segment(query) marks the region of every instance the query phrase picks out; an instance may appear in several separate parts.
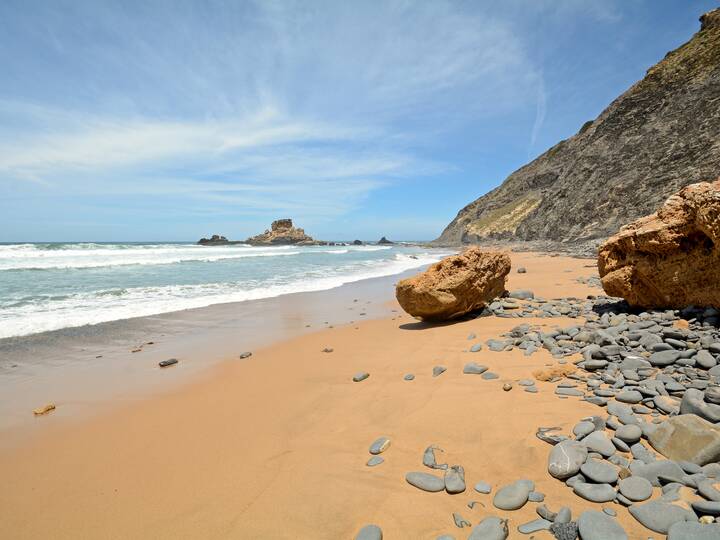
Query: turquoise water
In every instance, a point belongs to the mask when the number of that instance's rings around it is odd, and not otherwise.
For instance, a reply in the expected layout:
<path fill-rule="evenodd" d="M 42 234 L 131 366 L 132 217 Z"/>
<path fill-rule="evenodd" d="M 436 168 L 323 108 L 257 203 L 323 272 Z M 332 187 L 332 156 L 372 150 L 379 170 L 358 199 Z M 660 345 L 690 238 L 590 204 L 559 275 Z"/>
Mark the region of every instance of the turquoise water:
<path fill-rule="evenodd" d="M 185 243 L 67 243 L 63 244 L 0 244 L 0 338 L 25 335 L 46 331 L 169 312 L 229 302 L 238 302 L 293 293 L 329 289 L 358 280 L 395 274 L 439 260 L 444 252 L 412 246 L 312 246 L 253 247 L 245 245 L 208 247 Z"/>

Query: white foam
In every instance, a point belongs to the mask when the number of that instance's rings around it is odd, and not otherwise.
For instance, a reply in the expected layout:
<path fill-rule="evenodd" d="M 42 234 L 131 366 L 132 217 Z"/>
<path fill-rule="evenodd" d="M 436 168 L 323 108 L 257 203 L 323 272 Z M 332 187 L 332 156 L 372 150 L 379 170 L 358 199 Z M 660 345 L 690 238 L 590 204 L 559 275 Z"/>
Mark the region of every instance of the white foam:
<path fill-rule="evenodd" d="M 422 253 L 413 258 L 403 254 L 396 254 L 393 259 L 364 261 L 340 268 L 325 267 L 299 275 L 284 277 L 280 276 L 270 281 L 250 283 L 219 283 L 195 285 L 175 285 L 156 287 L 141 287 L 76 294 L 64 298 L 25 304 L 0 310 L 0 338 L 24 335 L 70 327 L 75 327 L 111 321 L 158 314 L 218 304 L 273 297 L 292 293 L 316 291 L 329 289 L 360 280 L 397 274 L 407 270 L 435 262 L 441 258 L 442 253 Z"/>

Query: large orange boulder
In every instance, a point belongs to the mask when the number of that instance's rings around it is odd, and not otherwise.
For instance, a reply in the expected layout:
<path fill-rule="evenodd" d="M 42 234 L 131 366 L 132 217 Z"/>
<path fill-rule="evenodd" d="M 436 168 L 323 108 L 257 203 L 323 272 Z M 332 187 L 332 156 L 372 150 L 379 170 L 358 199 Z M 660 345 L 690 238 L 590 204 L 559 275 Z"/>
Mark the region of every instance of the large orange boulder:
<path fill-rule="evenodd" d="M 623 227 L 618 233 L 607 240 L 599 249 L 598 267 L 604 290 L 608 295 L 624 298 L 630 305 L 648 308 L 683 308 L 691 305 L 701 307 L 720 307 L 720 177 L 717 181 L 691 184 L 670 197 L 657 212 Z"/>
<path fill-rule="evenodd" d="M 439 321 L 451 319 L 481 308 L 504 292 L 506 277 L 511 267 L 510 257 L 505 253 L 500 252 L 484 251 L 477 247 L 470 247 L 461 254 L 448 257 L 429 267 L 427 271 L 399 282 L 396 287 L 396 298 L 404 310 L 413 316 L 432 321 Z"/>

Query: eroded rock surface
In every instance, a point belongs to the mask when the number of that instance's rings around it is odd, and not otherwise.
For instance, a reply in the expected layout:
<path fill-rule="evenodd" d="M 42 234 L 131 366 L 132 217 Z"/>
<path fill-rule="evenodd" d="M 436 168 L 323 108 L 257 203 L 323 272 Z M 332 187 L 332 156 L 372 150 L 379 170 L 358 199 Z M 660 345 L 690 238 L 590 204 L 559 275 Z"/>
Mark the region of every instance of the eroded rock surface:
<path fill-rule="evenodd" d="M 461 254 L 448 257 L 430 267 L 427 271 L 399 282 L 396 288 L 396 297 L 403 309 L 411 315 L 430 321 L 439 321 L 452 319 L 482 308 L 490 301 L 504 292 L 506 277 L 511 268 L 510 258 L 506 253 L 487 251 L 472 246 Z"/>

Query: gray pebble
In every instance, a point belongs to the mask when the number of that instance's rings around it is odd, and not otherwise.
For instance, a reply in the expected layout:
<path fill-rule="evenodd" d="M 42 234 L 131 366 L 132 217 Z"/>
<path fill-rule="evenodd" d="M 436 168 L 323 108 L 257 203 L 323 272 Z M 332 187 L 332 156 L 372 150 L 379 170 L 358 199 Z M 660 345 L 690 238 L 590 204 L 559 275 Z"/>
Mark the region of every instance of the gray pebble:
<path fill-rule="evenodd" d="M 403 377 L 405 381 L 411 381 L 415 379 L 415 378 L 414 374 L 408 373 Z"/>
<path fill-rule="evenodd" d="M 445 487 L 445 483 L 444 478 L 439 477 L 423 472 L 411 472 L 406 474 L 406 481 L 413 486 L 425 491 L 432 492 L 437 492 L 444 491 Z"/>
<path fill-rule="evenodd" d="M 577 474 L 587 457 L 587 447 L 581 442 L 570 440 L 565 440 L 555 445 L 550 453 L 548 460 L 548 472 L 554 477 L 563 480 Z"/>
<path fill-rule="evenodd" d="M 528 501 L 533 502 L 543 502 L 545 498 L 545 494 L 544 494 L 540 492 L 532 491 L 528 496 Z"/>
<path fill-rule="evenodd" d="M 368 461 L 366 465 L 370 467 L 373 467 L 378 465 L 384 462 L 384 458 L 380 456 L 372 456 Z"/>
<path fill-rule="evenodd" d="M 594 484 L 583 482 L 578 482 L 574 484 L 573 489 L 574 493 L 588 501 L 601 503 L 602 502 L 609 502 L 615 499 L 616 493 L 613 487 L 609 484 Z"/>
<path fill-rule="evenodd" d="M 451 494 L 455 494 L 464 492 L 466 488 L 464 476 L 464 470 L 462 466 L 458 465 L 453 465 L 446 470 L 444 479 L 446 491 Z"/>
<path fill-rule="evenodd" d="M 491 493 L 492 489 L 491 485 L 489 483 L 481 481 L 475 484 L 474 489 L 476 491 L 479 493 L 483 494 L 487 494 Z"/>
<path fill-rule="evenodd" d="M 502 487 L 496 491 L 493 500 L 493 505 L 502 510 L 517 510 L 526 504 L 528 497 L 534 486 L 530 486 L 527 482 L 521 480 Z"/>
<path fill-rule="evenodd" d="M 556 523 L 568 523 L 572 521 L 572 515 L 570 507 L 561 507 L 557 513 L 555 518 L 553 521 Z"/>
<path fill-rule="evenodd" d="M 632 516 L 645 527 L 659 533 L 667 534 L 671 525 L 677 522 L 684 521 L 696 521 L 697 519 L 694 513 L 679 506 L 669 503 L 655 500 L 640 504 L 634 504 L 629 507 L 629 511 Z"/>
<path fill-rule="evenodd" d="M 677 522 L 670 526 L 668 534 L 667 540 L 717 540 L 720 536 L 720 523 L 708 524 L 703 524 L 696 522 Z"/>
<path fill-rule="evenodd" d="M 389 447 L 391 442 L 388 437 L 380 437 L 371 444 L 369 448 L 369 452 L 374 455 L 380 454 L 385 451 Z"/>
<path fill-rule="evenodd" d="M 617 512 L 613 509 L 609 507 L 602 507 L 602 511 L 609 516 L 614 517 L 618 516 L 617 515 Z"/>
<path fill-rule="evenodd" d="M 463 372 L 465 374 L 483 374 L 488 370 L 488 366 L 481 365 L 475 362 L 470 362 L 464 365 Z"/>
<path fill-rule="evenodd" d="M 432 371 L 432 377 L 436 377 L 440 375 L 445 372 L 447 368 L 444 366 L 435 366 Z"/>
<path fill-rule="evenodd" d="M 438 450 L 442 452 L 442 449 L 435 446 L 430 446 L 425 449 L 423 456 L 423 464 L 428 467 L 434 469 L 446 470 L 449 466 L 446 464 L 438 464 L 436 461 L 435 451 Z"/>
<path fill-rule="evenodd" d="M 481 376 L 483 379 L 488 380 L 495 379 L 499 378 L 499 375 L 495 373 L 491 372 L 486 372 L 481 375 Z"/>
<path fill-rule="evenodd" d="M 619 481 L 619 492 L 628 499 L 635 502 L 639 502 L 647 500 L 652 496 L 653 490 L 652 484 L 647 479 L 637 476 L 631 476 Z"/>
<path fill-rule="evenodd" d="M 523 534 L 529 534 L 543 530 L 549 530 L 550 526 L 553 523 L 545 519 L 540 518 L 526 523 L 518 526 L 518 531 Z"/>
<path fill-rule="evenodd" d="M 580 515 L 578 519 L 578 525 L 580 536 L 583 540 L 628 540 L 628 536 L 620 524 L 614 519 L 601 512 L 593 510 L 587 510 Z"/>
<path fill-rule="evenodd" d="M 355 540 L 382 540 L 383 538 L 382 530 L 377 525 L 371 524 L 363 527 L 358 533 L 355 537 Z"/>
<path fill-rule="evenodd" d="M 478 343 L 479 344 L 475 344 L 470 348 L 470 352 L 478 352 L 482 350 L 482 344 Z"/>
<path fill-rule="evenodd" d="M 356 374 L 352 377 L 354 382 L 359 382 L 363 381 L 369 377 L 369 373 L 365 372 L 361 372 Z"/>
<path fill-rule="evenodd" d="M 590 459 L 581 466 L 580 471 L 585 477 L 593 482 L 601 484 L 605 483 L 610 484 L 615 484 L 618 480 L 618 473 L 616 468 L 602 461 Z"/>
<path fill-rule="evenodd" d="M 507 525 L 507 521 L 494 516 L 486 518 L 473 528 L 472 533 L 469 535 L 468 540 L 506 540 L 509 533 Z"/>

